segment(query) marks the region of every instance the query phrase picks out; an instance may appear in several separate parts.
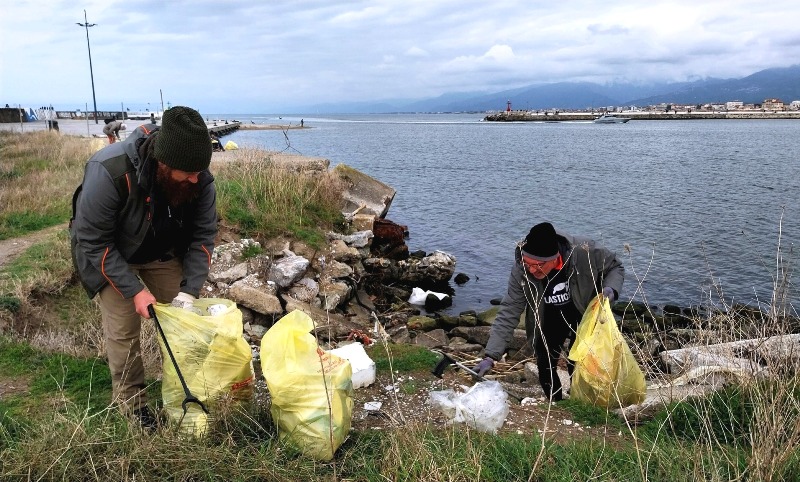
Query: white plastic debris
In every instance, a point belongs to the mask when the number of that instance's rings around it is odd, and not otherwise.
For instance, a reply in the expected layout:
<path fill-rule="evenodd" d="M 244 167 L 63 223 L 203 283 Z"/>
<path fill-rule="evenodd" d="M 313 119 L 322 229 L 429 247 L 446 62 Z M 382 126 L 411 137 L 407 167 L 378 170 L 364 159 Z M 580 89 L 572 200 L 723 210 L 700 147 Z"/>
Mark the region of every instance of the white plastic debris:
<path fill-rule="evenodd" d="M 448 294 L 429 291 L 423 290 L 420 288 L 416 287 L 412 289 L 412 293 L 408 301 L 408 303 L 416 305 L 425 305 L 426 301 L 428 295 L 432 295 L 436 296 L 440 301 L 449 296 Z"/>
<path fill-rule="evenodd" d="M 494 433 L 503 426 L 509 411 L 508 396 L 498 381 L 486 381 L 477 383 L 464 394 L 456 394 L 453 390 L 435 391 L 430 392 L 429 397 L 430 403 L 444 413 L 452 422 L 465 424 L 480 431 Z"/>
<path fill-rule="evenodd" d="M 419 305 L 424 305 L 427 296 L 427 292 L 420 288 L 416 287 L 412 289 L 412 293 L 408 301 L 410 304 Z"/>
<path fill-rule="evenodd" d="M 355 342 L 329 351 L 329 352 L 347 360 L 351 363 L 352 371 L 352 383 L 354 389 L 368 386 L 375 382 L 376 373 L 375 362 L 368 356 L 361 343 Z"/>
<path fill-rule="evenodd" d="M 368 411 L 376 411 L 380 410 L 382 406 L 382 402 L 378 401 L 369 401 L 371 402 L 366 402 L 364 405 L 364 409 Z"/>
<path fill-rule="evenodd" d="M 224 304 L 215 304 L 208 307 L 207 310 L 210 315 L 215 316 L 220 314 L 226 311 L 228 307 Z"/>

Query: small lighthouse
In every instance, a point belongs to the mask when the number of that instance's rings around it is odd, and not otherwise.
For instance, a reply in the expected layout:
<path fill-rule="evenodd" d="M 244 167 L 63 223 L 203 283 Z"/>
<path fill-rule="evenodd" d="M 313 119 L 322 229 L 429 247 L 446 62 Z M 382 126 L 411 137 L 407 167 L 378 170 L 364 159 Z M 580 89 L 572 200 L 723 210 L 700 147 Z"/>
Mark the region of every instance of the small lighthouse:
<path fill-rule="evenodd" d="M 511 102 L 509 99 L 507 102 L 507 107 L 506 112 L 509 113 L 511 112 Z"/>

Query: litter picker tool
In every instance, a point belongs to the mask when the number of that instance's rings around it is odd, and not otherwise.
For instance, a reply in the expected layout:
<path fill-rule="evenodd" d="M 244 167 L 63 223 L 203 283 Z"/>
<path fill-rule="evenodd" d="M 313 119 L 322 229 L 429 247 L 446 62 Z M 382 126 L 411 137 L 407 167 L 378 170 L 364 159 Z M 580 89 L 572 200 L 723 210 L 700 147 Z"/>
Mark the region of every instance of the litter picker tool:
<path fill-rule="evenodd" d="M 148 306 L 148 312 L 150 316 L 154 321 L 158 331 L 162 339 L 180 381 L 185 394 L 185 397 L 181 405 L 183 410 L 183 414 L 177 424 L 180 425 L 188 410 L 188 404 L 193 403 L 199 405 L 202 410 L 207 414 L 210 414 L 205 404 L 191 393 L 187 385 L 170 347 L 164 332 L 159 322 L 152 304 Z"/>
<path fill-rule="evenodd" d="M 479 381 L 486 381 L 486 379 L 473 370 L 461 363 L 456 361 L 446 354 L 441 352 L 433 352 L 442 355 L 442 358 L 431 372 L 438 378 L 442 378 L 444 370 L 450 365 L 454 365 L 468 373 L 475 379 Z"/>
<path fill-rule="evenodd" d="M 435 353 L 442 355 L 442 359 L 437 364 L 431 373 L 441 379 L 446 368 L 450 365 L 454 365 L 460 369 L 471 375 L 473 379 L 483 382 L 488 381 L 487 379 L 465 365 L 455 360 L 445 353 L 433 350 L 431 350 Z M 509 396 L 519 402 L 521 402 L 526 396 L 513 393 L 507 386 L 503 386 L 503 388 Z"/>

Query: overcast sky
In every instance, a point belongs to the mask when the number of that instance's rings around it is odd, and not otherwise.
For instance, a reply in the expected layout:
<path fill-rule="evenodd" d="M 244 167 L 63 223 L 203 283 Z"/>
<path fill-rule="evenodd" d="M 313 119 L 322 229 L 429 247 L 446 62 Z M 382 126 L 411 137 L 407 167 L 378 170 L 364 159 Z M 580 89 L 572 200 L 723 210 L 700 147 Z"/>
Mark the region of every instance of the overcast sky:
<path fill-rule="evenodd" d="M 800 2 L 796 0 L 577 1 L 427 0 L 347 1 L 329 0 L 126 0 L 0 0 L 0 104 L 29 106 L 52 105 L 58 110 L 93 108 L 86 30 L 76 24 L 88 14 L 92 64 L 98 109 L 155 110 L 160 104 L 162 91 L 164 104 L 192 106 L 205 113 L 293 113 L 308 105 L 331 102 L 426 98 L 452 92 L 498 91 L 536 83 L 568 81 L 615 82 L 682 81 L 708 77 L 742 77 L 766 68 L 788 66 L 800 62 Z"/>

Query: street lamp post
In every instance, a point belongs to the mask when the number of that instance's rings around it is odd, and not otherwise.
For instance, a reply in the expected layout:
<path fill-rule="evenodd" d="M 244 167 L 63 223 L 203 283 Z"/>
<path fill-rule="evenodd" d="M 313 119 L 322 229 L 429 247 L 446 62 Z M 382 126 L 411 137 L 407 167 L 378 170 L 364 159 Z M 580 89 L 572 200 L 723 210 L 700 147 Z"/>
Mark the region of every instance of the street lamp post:
<path fill-rule="evenodd" d="M 85 19 L 85 23 L 76 23 L 77 25 L 85 27 L 87 39 L 87 45 L 89 57 L 91 82 L 92 88 L 94 108 L 94 116 L 96 124 L 98 124 L 98 118 L 96 102 L 94 82 L 93 77 L 93 73 L 91 55 L 91 51 L 90 47 L 89 38 L 88 28 L 97 25 L 93 23 L 89 25 L 86 12 L 86 10 L 84 10 Z"/>

